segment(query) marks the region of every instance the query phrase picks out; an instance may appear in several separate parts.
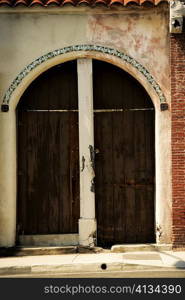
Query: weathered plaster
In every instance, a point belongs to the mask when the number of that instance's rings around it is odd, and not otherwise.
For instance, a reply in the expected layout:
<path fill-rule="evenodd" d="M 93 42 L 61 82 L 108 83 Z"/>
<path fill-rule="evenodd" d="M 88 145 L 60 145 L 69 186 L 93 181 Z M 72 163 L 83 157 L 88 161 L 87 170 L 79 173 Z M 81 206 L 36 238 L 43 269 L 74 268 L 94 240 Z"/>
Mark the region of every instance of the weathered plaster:
<path fill-rule="evenodd" d="M 88 38 L 89 43 L 94 44 L 109 45 L 129 55 L 140 62 L 154 77 L 157 82 L 160 83 L 161 87 L 168 96 L 170 92 L 169 87 L 169 63 L 168 19 L 168 12 L 165 10 L 160 10 L 156 9 L 147 14 L 142 14 L 141 12 L 135 11 L 127 15 L 118 15 L 116 14 L 107 16 L 103 15 L 92 15 L 88 17 L 88 26 L 87 31 L 89 39 Z"/>
<path fill-rule="evenodd" d="M 133 76 L 145 87 L 153 102 L 155 107 L 155 137 L 156 143 L 155 147 L 156 157 L 156 181 L 155 214 L 156 226 L 160 226 L 162 234 L 158 237 L 157 242 L 162 243 L 171 243 L 171 114 L 170 110 L 162 112 L 160 110 L 160 104 L 159 97 L 143 75 L 130 64 L 118 58 L 108 54 L 93 52 L 84 52 L 80 51 L 75 53 L 67 53 L 47 61 L 36 68 L 26 76 L 14 93 L 11 101 L 10 111 L 7 113 L 0 113 L 0 120 L 3 125 L 0 129 L 0 138 L 2 138 L 2 145 L 0 155 L 0 163 L 2 171 L 0 178 L 1 184 L 1 200 L 3 204 L 1 208 L 2 210 L 4 204 L 6 213 L 0 210 L 0 215 L 6 215 L 8 219 L 12 219 L 14 222 L 5 227 L 5 218 L 0 218 L 0 226 L 2 241 L 0 245 L 11 245 L 8 241 L 9 237 L 13 246 L 15 239 L 15 211 L 16 195 L 15 191 L 16 185 L 16 168 L 15 166 L 16 146 L 15 142 L 16 138 L 16 123 L 14 118 L 16 106 L 22 94 L 28 85 L 40 74 L 47 69 L 57 64 L 76 58 L 93 58 L 102 60 L 116 65 L 129 73 Z M 82 235 L 86 234 L 86 232 L 95 232 L 96 224 L 94 219 L 90 220 L 81 219 L 79 222 L 79 227 Z M 92 236 L 80 241 L 82 243 L 93 243 Z M 11 163 L 11 168 L 7 168 L 7 162 Z M 7 133 L 9 134 L 9 139 L 5 138 Z M 4 170 L 6 170 L 6 176 L 4 176 Z M 4 160 L 4 155 L 6 155 L 6 160 Z"/>
<path fill-rule="evenodd" d="M 146 80 L 151 86 L 155 91 L 159 98 L 161 104 L 162 102 L 166 103 L 166 99 L 160 87 L 153 77 L 148 71 L 145 67 L 144 67 L 137 61 L 133 58 L 113 48 L 105 47 L 107 46 L 91 45 L 73 45 L 75 46 L 70 46 L 59 49 L 57 49 L 46 54 L 38 58 L 31 63 L 22 70 L 13 81 L 8 89 L 5 94 L 3 100 L 3 104 L 6 105 L 12 104 L 10 102 L 12 95 L 17 88 L 25 77 L 34 69 L 48 60 L 49 60 L 54 57 L 71 52 L 86 51 L 88 52 L 93 51 L 105 54 L 108 54 L 117 57 L 125 62 L 129 64 L 144 76 Z"/>
<path fill-rule="evenodd" d="M 1 34 L 1 45 L 0 54 L 1 58 L 0 65 L 1 74 L 0 85 L 0 99 L 2 99 L 6 91 L 16 76 L 28 65 L 39 57 L 47 53 L 70 45 L 89 44 L 101 45 L 114 48 L 132 57 L 147 69 L 161 87 L 166 97 L 170 100 L 169 93 L 169 56 L 168 25 L 168 12 L 166 6 L 146 10 L 136 9 L 125 9 L 120 12 L 112 10 L 115 13 L 103 14 L 101 9 L 98 15 L 91 10 L 86 13 L 79 13 L 72 12 L 66 15 L 62 14 L 34 13 L 22 13 L 1 14 L 0 22 Z M 9 62 L 7 65 L 7 57 Z"/>
<path fill-rule="evenodd" d="M 155 204 L 156 208 L 155 210 L 156 218 L 156 227 L 160 228 L 160 237 L 157 233 L 157 241 L 161 243 L 171 243 L 172 220 L 171 216 L 172 212 L 172 199 L 171 166 L 171 112 L 167 111 L 160 113 L 157 109 L 155 112 L 156 115 L 155 120 L 156 124 L 155 125 L 155 144 L 156 174 L 156 194 L 155 198 L 156 198 Z"/>
<path fill-rule="evenodd" d="M 170 32 L 173 33 L 182 33 L 183 29 L 183 18 L 185 15 L 185 1 L 181 0 L 176 0 L 174 1 L 170 1 Z"/>
<path fill-rule="evenodd" d="M 116 16 L 109 14 L 93 14 L 93 10 L 85 14 L 79 12 L 66 15 L 40 13 L 34 14 L 1 14 L 0 23 L 1 32 L 0 63 L 0 98 L 2 103 L 3 97 L 16 76 L 30 63 L 46 53 L 71 45 L 88 44 L 99 44 L 107 47 L 111 47 L 132 57 L 147 69 L 161 88 L 169 105 L 170 103 L 169 60 L 168 53 L 169 46 L 168 35 L 168 17 L 165 8 L 146 9 L 144 15 L 141 10 L 135 10 L 136 16 L 133 15 L 134 10 L 124 10 Z M 68 60 L 80 58 L 93 58 L 102 60 L 112 63 L 126 71 L 136 78 L 144 87 L 150 96 L 155 106 L 156 126 L 155 136 L 156 142 L 156 197 L 155 205 L 156 225 L 162 232 L 157 242 L 162 243 L 171 243 L 171 110 L 161 112 L 159 98 L 154 89 L 140 72 L 130 64 L 113 55 L 91 51 L 77 51 L 60 55 L 44 62 L 31 71 L 21 82 L 12 95 L 10 111 L 6 113 L 0 113 L 0 199 L 0 246 L 13 246 L 15 242 L 16 222 L 16 120 L 15 111 L 17 103 L 27 86 L 41 73 L 53 66 Z M 88 223 L 85 219 L 79 222 L 81 232 L 88 226 L 88 231 L 92 234 L 88 237 L 89 243 L 93 242 L 96 225 L 94 221 Z M 142 44 L 138 41 L 138 36 L 142 37 Z"/>
<path fill-rule="evenodd" d="M 79 119 L 79 150 L 80 172 L 80 208 L 79 231 L 79 244 L 83 246 L 94 246 L 94 241 L 93 236 L 96 231 L 95 208 L 95 195 L 91 189 L 92 182 L 94 178 L 94 170 L 92 164 L 91 158 L 91 154 L 89 150 L 89 145 L 93 145 L 91 146 L 94 147 L 94 137 L 93 114 L 93 88 L 92 65 L 92 59 L 78 59 L 77 63 L 78 77 L 78 97 Z"/>

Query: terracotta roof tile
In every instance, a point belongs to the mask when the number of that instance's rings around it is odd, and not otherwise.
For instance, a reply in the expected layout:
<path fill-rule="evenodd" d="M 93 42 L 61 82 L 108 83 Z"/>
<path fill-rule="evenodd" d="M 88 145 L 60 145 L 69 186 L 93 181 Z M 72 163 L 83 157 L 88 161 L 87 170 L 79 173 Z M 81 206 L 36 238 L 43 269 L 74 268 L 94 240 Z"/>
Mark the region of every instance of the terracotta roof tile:
<path fill-rule="evenodd" d="M 37 6 L 41 6 L 48 7 L 51 5 L 59 6 L 63 6 L 67 4 L 70 4 L 74 6 L 82 5 L 84 4 L 90 6 L 95 6 L 99 4 L 102 4 L 106 6 L 110 6 L 118 4 L 124 6 L 131 4 L 142 5 L 148 3 L 152 4 L 153 5 L 157 5 L 162 2 L 169 2 L 169 0 L 0 0 L 0 7 L 5 6 L 13 7 L 22 6 L 30 7 Z"/>

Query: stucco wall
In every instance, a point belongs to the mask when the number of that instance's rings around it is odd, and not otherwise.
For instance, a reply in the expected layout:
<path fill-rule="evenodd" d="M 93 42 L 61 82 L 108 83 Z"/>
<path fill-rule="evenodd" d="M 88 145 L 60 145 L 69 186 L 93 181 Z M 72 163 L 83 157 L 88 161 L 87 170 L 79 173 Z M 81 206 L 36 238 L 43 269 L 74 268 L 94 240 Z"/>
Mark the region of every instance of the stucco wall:
<path fill-rule="evenodd" d="M 122 9 L 113 13 L 106 9 L 103 14 L 101 9 L 72 9 L 64 14 L 64 10 L 57 14 L 49 10 L 51 14 L 42 9 L 32 14 L 28 8 L 29 13 L 14 13 L 0 12 L 0 37 L 1 41 L 0 52 L 0 96 L 1 102 L 6 91 L 13 80 L 20 72 L 26 66 L 37 58 L 56 49 L 71 45 L 84 44 L 96 44 L 114 48 L 134 58 L 148 70 L 160 86 L 166 97 L 168 103 L 170 104 L 170 88 L 168 14 L 166 5 L 154 8 L 146 9 Z M 7 113 L 0 112 L 0 234 L 0 246 L 13 246 L 15 241 L 16 207 L 16 139 L 15 113 L 14 107 Z M 150 95 L 154 103 L 156 110 L 156 204 L 156 224 L 158 230 L 157 241 L 161 243 L 171 243 L 171 116 L 170 109 L 161 113 L 158 97 L 153 90 Z M 114 58 L 114 63 L 127 71 L 127 66 L 120 62 L 119 58 Z M 19 86 L 17 94 L 20 93 L 21 86 Z M 37 69 L 43 71 L 41 65 Z M 112 59 L 107 56 L 107 62 Z M 60 64 L 60 57 L 56 58 Z M 52 64 L 52 60 L 48 64 Z"/>
<path fill-rule="evenodd" d="M 161 87 L 166 95 L 169 96 L 169 61 L 168 54 L 169 50 L 168 31 L 168 15 L 167 8 L 160 7 L 150 9 L 122 9 L 119 13 L 113 10 L 114 13 L 110 14 L 111 10 L 105 10 L 106 14 L 101 14 L 102 9 L 90 9 L 80 13 L 80 9 L 75 15 L 75 11 L 65 14 L 45 13 L 38 12 L 32 13 L 0 13 L 0 37 L 1 41 L 0 54 L 0 100 L 12 81 L 23 68 L 35 59 L 48 52 L 68 45 L 85 44 L 99 44 L 113 47 L 133 57 L 146 67 L 154 77 Z"/>

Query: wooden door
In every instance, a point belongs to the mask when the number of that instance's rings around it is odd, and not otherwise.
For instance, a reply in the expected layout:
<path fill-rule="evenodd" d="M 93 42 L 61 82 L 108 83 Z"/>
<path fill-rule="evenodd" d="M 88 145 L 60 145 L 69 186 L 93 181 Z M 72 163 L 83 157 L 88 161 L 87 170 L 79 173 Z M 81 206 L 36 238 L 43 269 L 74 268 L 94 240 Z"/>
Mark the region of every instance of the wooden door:
<path fill-rule="evenodd" d="M 98 61 L 93 61 L 94 115 L 96 160 L 95 170 L 96 174 L 95 181 L 96 213 L 98 228 L 97 235 L 98 245 L 108 247 L 114 244 L 127 243 L 141 243 L 154 241 L 154 176 L 155 168 L 154 145 L 154 108 L 152 102 L 140 84 L 128 74 L 122 70 L 110 64 Z"/>
<path fill-rule="evenodd" d="M 78 120 L 77 69 L 76 63 L 74 60 L 52 68 L 37 78 L 26 91 L 22 97 L 17 108 L 17 114 L 18 124 L 17 128 L 18 142 L 18 234 L 45 234 L 78 233 L 79 205 L 79 181 L 78 136 Z"/>

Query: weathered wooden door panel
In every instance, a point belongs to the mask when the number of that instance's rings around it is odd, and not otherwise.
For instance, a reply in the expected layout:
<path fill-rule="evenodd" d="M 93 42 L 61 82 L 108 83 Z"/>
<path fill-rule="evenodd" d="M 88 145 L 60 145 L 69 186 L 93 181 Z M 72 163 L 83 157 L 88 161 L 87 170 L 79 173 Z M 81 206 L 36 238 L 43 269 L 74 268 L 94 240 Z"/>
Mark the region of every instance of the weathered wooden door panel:
<path fill-rule="evenodd" d="M 77 108 L 77 93 L 75 77 L 75 66 L 72 64 L 65 65 L 60 68 L 52 69 L 37 80 L 25 94 L 18 107 L 18 218 L 19 234 L 43 234 L 74 233 L 78 232 L 79 206 L 79 175 L 78 130 L 78 112 L 71 111 Z M 48 95 L 48 84 L 53 83 L 50 87 L 50 91 Z M 72 109 L 68 106 L 69 98 Z M 71 77 L 71 88 L 68 81 Z M 66 88 L 64 93 L 62 87 Z M 46 84 L 46 90 L 43 89 Z M 57 79 L 54 82 L 53 78 Z M 43 104 L 44 100 L 47 103 Z"/>
<path fill-rule="evenodd" d="M 154 147 L 154 110 L 151 101 L 138 84 L 134 85 L 136 83 L 129 78 L 129 86 L 127 87 L 128 77 L 125 81 L 125 74 L 122 70 L 123 75 L 122 79 L 124 89 L 117 88 L 116 73 L 113 66 L 106 67 L 103 73 L 105 63 L 95 62 L 94 69 L 94 103 L 95 147 L 100 151 L 96 156 L 96 174 L 95 183 L 96 209 L 98 229 L 97 236 L 99 245 L 104 246 L 110 246 L 117 243 L 131 243 L 154 242 L 154 172 L 155 168 Z M 122 80 L 118 77 L 118 82 Z M 126 98 L 128 88 L 128 98 Z M 116 102 L 118 97 L 119 103 Z"/>
<path fill-rule="evenodd" d="M 76 61 L 70 61 L 54 67 L 45 72 L 33 81 L 24 94 L 21 98 L 18 105 L 18 109 L 25 110 L 74 110 L 78 109 L 78 103 L 77 80 L 77 65 Z"/>

